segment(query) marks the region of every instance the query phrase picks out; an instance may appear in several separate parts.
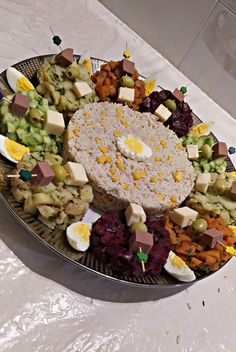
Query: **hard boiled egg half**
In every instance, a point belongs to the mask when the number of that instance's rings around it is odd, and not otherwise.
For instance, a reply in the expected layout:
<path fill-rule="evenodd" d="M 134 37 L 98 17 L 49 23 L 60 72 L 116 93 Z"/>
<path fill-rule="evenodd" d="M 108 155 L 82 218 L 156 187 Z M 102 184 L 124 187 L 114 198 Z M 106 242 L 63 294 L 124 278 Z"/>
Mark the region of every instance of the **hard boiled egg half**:
<path fill-rule="evenodd" d="M 14 141 L 13 141 L 6 137 L 2 135 L 0 135 L 0 152 L 3 156 L 9 160 L 14 163 L 18 163 L 25 155 L 26 154 L 30 152 L 30 149 Z"/>
<path fill-rule="evenodd" d="M 154 73 L 150 75 L 145 79 L 145 96 L 149 96 L 153 91 L 157 91 L 158 89 L 157 78 L 158 80 L 157 75 L 157 73 Z"/>
<path fill-rule="evenodd" d="M 183 260 L 172 251 L 170 251 L 169 254 L 167 261 L 164 267 L 167 272 L 178 280 L 184 282 L 190 282 L 195 280 L 196 278 L 195 274 L 194 274 L 193 270 L 190 269 Z"/>
<path fill-rule="evenodd" d="M 126 135 L 128 136 L 122 136 L 117 139 L 117 146 L 119 150 L 122 154 L 128 158 L 130 158 L 137 161 L 143 161 L 151 157 L 152 156 L 152 152 L 151 148 L 139 139 L 131 135 Z"/>
<path fill-rule="evenodd" d="M 66 233 L 67 239 L 69 243 L 75 250 L 82 251 L 86 251 L 88 248 L 90 244 L 90 238 L 92 226 L 92 224 L 90 223 L 89 223 L 78 222 L 74 223 L 68 227 L 67 228 Z"/>
<path fill-rule="evenodd" d="M 213 122 L 203 122 L 205 123 L 201 123 L 191 128 L 189 134 L 198 136 L 207 135 L 212 132 L 212 128 L 214 124 Z"/>
<path fill-rule="evenodd" d="M 92 65 L 90 56 L 88 51 L 86 51 L 86 52 L 82 54 L 79 60 L 79 64 L 81 64 L 87 68 L 89 74 L 91 74 L 92 70 Z"/>
<path fill-rule="evenodd" d="M 20 72 L 14 68 L 13 67 L 9 67 L 6 72 L 6 76 L 8 83 L 13 91 L 15 92 L 22 93 L 23 91 L 34 90 L 35 88 L 29 80 Z"/>

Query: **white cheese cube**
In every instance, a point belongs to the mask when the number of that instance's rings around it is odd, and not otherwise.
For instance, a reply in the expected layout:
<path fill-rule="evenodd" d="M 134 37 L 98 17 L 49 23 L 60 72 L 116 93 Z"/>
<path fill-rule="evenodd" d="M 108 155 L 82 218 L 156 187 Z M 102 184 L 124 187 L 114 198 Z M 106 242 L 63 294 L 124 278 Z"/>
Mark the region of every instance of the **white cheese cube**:
<path fill-rule="evenodd" d="M 188 159 L 190 160 L 194 160 L 198 159 L 199 155 L 199 153 L 198 146 L 193 144 L 190 144 L 186 146 L 187 153 L 188 155 Z"/>
<path fill-rule="evenodd" d="M 172 114 L 171 111 L 162 104 L 161 103 L 155 111 L 154 114 L 158 117 L 161 122 L 164 122 L 168 120 L 168 119 L 171 115 Z"/>
<path fill-rule="evenodd" d="M 86 172 L 82 164 L 78 163 L 71 162 L 67 162 L 64 166 L 69 175 L 66 179 L 65 182 L 66 184 L 76 186 L 82 186 L 88 182 L 88 178 L 87 177 Z"/>
<path fill-rule="evenodd" d="M 50 134 L 58 135 L 58 136 L 62 135 L 63 132 L 65 128 L 64 117 L 63 119 L 63 114 L 56 111 L 50 110 L 48 110 L 46 114 L 44 129 Z"/>
<path fill-rule="evenodd" d="M 200 192 L 202 193 L 206 193 L 209 186 L 211 182 L 211 174 L 207 172 L 200 174 L 197 178 L 195 185 L 195 189 Z"/>
<path fill-rule="evenodd" d="M 135 222 L 146 222 L 146 215 L 143 208 L 139 205 L 134 203 L 130 203 L 125 212 L 126 221 L 128 226 L 130 226 Z"/>
<path fill-rule="evenodd" d="M 135 89 L 131 88 L 121 87 L 119 88 L 118 97 L 118 102 L 127 103 L 132 103 L 134 101 L 135 93 Z"/>
<path fill-rule="evenodd" d="M 90 87 L 87 82 L 81 81 L 77 81 L 76 83 L 75 81 L 73 88 L 75 93 L 78 98 L 80 98 L 89 94 L 93 92 L 91 88 Z"/>
<path fill-rule="evenodd" d="M 173 222 L 177 225 L 183 228 L 187 226 L 190 226 L 196 219 L 198 215 L 198 212 L 186 206 L 181 208 L 176 209 L 170 214 L 170 218 L 172 222 Z"/>

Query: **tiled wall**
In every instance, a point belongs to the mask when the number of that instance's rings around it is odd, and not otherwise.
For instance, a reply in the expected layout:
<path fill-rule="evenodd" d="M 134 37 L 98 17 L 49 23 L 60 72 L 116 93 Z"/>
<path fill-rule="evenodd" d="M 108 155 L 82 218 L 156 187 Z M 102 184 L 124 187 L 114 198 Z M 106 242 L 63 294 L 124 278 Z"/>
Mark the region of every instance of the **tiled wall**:
<path fill-rule="evenodd" d="M 236 119 L 236 110 L 235 106 L 236 102 L 236 0 L 144 0 L 99 0 L 102 3 L 155 48 L 226 110 Z"/>

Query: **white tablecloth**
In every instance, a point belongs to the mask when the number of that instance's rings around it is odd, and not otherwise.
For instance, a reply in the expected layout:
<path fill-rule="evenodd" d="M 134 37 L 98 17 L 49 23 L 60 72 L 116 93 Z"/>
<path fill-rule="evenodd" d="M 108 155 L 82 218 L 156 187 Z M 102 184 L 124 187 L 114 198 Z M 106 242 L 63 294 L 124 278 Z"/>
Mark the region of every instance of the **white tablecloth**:
<path fill-rule="evenodd" d="M 0 210 L 0 348 L 1 352 L 33 352 L 64 352 L 81 351 L 86 352 L 105 351 L 192 352 L 235 352 L 235 316 L 236 312 L 235 297 L 236 281 L 234 258 L 224 268 L 209 278 L 193 285 L 189 288 L 180 292 L 165 290 L 139 290 L 105 280 L 80 270 L 51 252 L 22 228 L 1 203 Z M 214 132 L 219 139 L 227 142 L 229 146 L 235 143 L 236 121 L 203 93 L 157 52 L 95 0 L 55 0 L 50 2 L 46 0 L 0 0 L 0 71 L 27 57 L 56 52 L 49 29 L 49 24 L 62 38 L 64 47 L 73 47 L 79 55 L 88 48 L 92 56 L 108 59 L 120 58 L 127 42 L 139 71 L 145 75 L 158 71 L 160 85 L 170 89 L 188 84 L 188 101 L 194 110 L 204 121 L 215 121 Z M 236 156 L 231 159 L 236 163 Z"/>

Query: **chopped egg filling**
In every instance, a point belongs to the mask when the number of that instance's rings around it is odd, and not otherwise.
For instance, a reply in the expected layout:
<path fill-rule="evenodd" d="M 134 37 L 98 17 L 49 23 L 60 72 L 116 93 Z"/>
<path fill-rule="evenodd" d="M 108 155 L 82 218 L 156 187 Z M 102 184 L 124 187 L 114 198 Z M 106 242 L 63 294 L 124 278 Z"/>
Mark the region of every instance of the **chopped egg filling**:
<path fill-rule="evenodd" d="M 153 91 L 158 89 L 158 85 L 157 83 L 158 77 L 157 73 L 153 73 L 147 77 L 145 81 L 145 96 L 149 96 Z"/>
<path fill-rule="evenodd" d="M 175 267 L 179 269 L 182 269 L 187 267 L 186 263 L 178 256 L 176 255 L 174 255 L 170 257 L 171 264 Z"/>
<path fill-rule="evenodd" d="M 75 230 L 76 234 L 78 234 L 84 242 L 88 241 L 90 236 L 90 226 L 87 224 L 86 224 L 81 223 L 76 225 Z"/>
<path fill-rule="evenodd" d="M 120 137 L 117 140 L 117 146 L 120 152 L 125 156 L 134 160 L 138 161 L 142 161 L 147 159 L 151 157 L 152 155 L 152 149 L 140 140 L 133 136 L 129 135 L 126 136 Z"/>
<path fill-rule="evenodd" d="M 142 153 L 143 151 L 143 143 L 139 141 L 139 140 L 132 136 L 128 136 L 124 141 L 124 143 L 129 150 L 136 153 Z"/>
<path fill-rule="evenodd" d="M 145 83 L 145 96 L 148 96 L 154 91 L 155 87 L 156 84 L 154 80 L 152 80 Z"/>
<path fill-rule="evenodd" d="M 16 163 L 21 160 L 24 156 L 25 154 L 30 152 L 30 149 L 16 142 L 11 140 L 4 136 L 0 135 L 0 152 L 4 157 L 13 162 Z"/>
<path fill-rule="evenodd" d="M 21 92 L 24 91 L 32 90 L 36 89 L 34 87 L 29 80 L 26 77 L 22 77 L 20 78 L 16 81 L 16 85 L 17 91 Z"/>
<path fill-rule="evenodd" d="M 27 153 L 29 152 L 29 148 L 26 147 L 18 143 L 7 138 L 5 142 L 5 144 L 7 151 L 10 155 L 10 156 L 19 161 L 22 160 L 23 156 Z"/>
<path fill-rule="evenodd" d="M 92 66 L 90 58 L 87 58 L 83 60 L 82 65 L 86 67 L 90 75 L 92 71 Z"/>
<path fill-rule="evenodd" d="M 209 122 L 211 123 L 206 122 L 205 123 L 201 123 L 195 126 L 190 130 L 190 134 L 193 135 L 199 136 L 203 135 L 208 134 L 211 132 L 211 129 L 213 125 L 213 123 Z"/>
<path fill-rule="evenodd" d="M 172 251 L 170 251 L 169 254 L 167 261 L 164 267 L 167 272 L 178 280 L 181 281 L 185 282 L 189 282 L 193 281 L 197 278 L 196 277 L 192 269 L 189 268 L 183 260 Z"/>
<path fill-rule="evenodd" d="M 67 228 L 66 233 L 67 239 L 69 243 L 75 250 L 82 251 L 86 251 L 88 248 L 90 244 L 90 238 L 92 225 L 89 223 L 75 222 L 77 223 L 74 223 L 68 227 Z"/>

